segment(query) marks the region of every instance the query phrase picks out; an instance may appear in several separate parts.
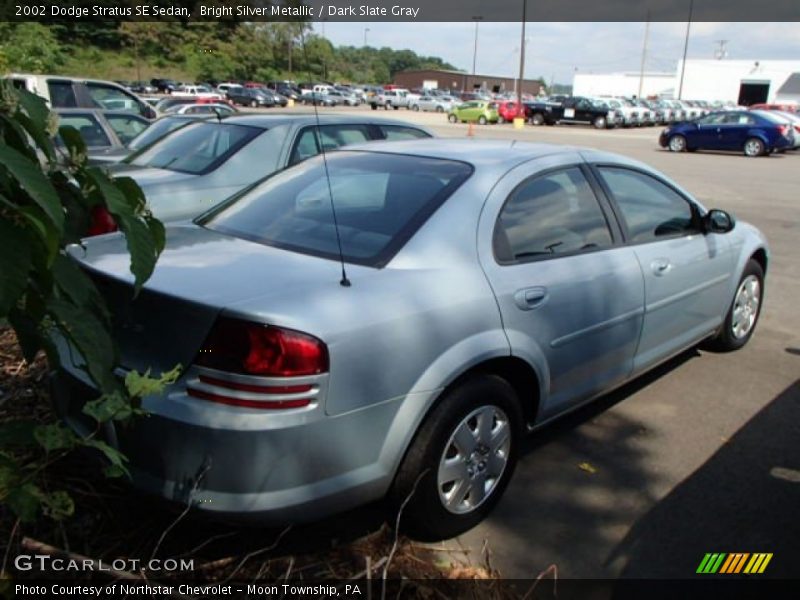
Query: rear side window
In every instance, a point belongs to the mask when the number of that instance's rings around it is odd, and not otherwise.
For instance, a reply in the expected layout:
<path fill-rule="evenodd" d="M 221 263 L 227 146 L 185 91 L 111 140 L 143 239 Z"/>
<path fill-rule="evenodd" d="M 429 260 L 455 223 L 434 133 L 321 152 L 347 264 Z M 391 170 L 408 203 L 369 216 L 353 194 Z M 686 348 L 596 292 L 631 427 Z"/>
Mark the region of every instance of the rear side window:
<path fill-rule="evenodd" d="M 204 219 L 201 224 L 215 231 L 264 244 L 338 260 L 337 230 L 334 226 L 333 211 L 334 206 L 344 260 L 375 267 L 384 266 L 427 219 L 471 174 L 472 168 L 464 163 L 411 156 L 361 152 L 338 152 L 327 157 L 327 176 L 324 162 L 319 157 L 277 174 Z"/>
<path fill-rule="evenodd" d="M 694 211 L 687 200 L 666 184 L 647 174 L 629 169 L 613 167 L 600 167 L 599 170 L 621 212 L 628 234 L 629 240 L 633 242 L 644 242 L 653 241 L 664 237 L 686 235 L 699 232 L 699 227 L 695 220 Z"/>
<path fill-rule="evenodd" d="M 188 125 L 195 122 L 189 119 L 171 118 L 165 118 L 157 120 L 127 145 L 132 150 L 138 150 L 145 147 L 168 134 L 174 130 Z"/>
<path fill-rule="evenodd" d="M 48 80 L 48 89 L 52 108 L 72 108 L 77 107 L 76 99 L 73 87 L 71 81 Z"/>
<path fill-rule="evenodd" d="M 424 131 L 417 129 L 408 127 L 389 125 L 381 125 L 380 129 L 383 135 L 386 140 L 406 140 L 432 137 Z"/>
<path fill-rule="evenodd" d="M 139 106 L 137 100 L 122 90 L 114 87 L 90 82 L 86 84 L 87 89 L 91 98 L 95 105 L 99 108 L 110 110 L 124 110 L 134 112 L 139 112 Z"/>
<path fill-rule="evenodd" d="M 293 165 L 312 157 L 320 152 L 319 146 L 320 138 L 326 151 L 333 150 L 345 145 L 355 144 L 370 141 L 371 137 L 367 126 L 363 125 L 324 125 L 319 127 L 321 136 L 317 136 L 317 126 L 309 127 L 303 130 L 298 137 L 292 152 L 289 164 Z"/>
<path fill-rule="evenodd" d="M 594 193 L 580 169 L 573 167 L 529 179 L 517 187 L 508 198 L 496 223 L 493 242 L 495 255 L 499 262 L 508 263 L 607 247 L 613 243 L 607 221 Z"/>
<path fill-rule="evenodd" d="M 205 174 L 217 168 L 252 139 L 265 130 L 258 128 L 222 123 L 201 122 L 187 126 L 160 140 L 126 161 L 138 166 L 166 169 L 193 174 Z M 254 157 L 255 165 L 259 158 Z"/>
<path fill-rule="evenodd" d="M 71 114 L 59 114 L 59 127 L 68 126 L 74 127 L 79 132 L 87 147 L 100 147 L 111 146 L 111 142 L 108 136 L 94 115 L 87 113 L 75 113 Z M 63 146 L 63 142 L 58 137 L 57 143 Z"/>

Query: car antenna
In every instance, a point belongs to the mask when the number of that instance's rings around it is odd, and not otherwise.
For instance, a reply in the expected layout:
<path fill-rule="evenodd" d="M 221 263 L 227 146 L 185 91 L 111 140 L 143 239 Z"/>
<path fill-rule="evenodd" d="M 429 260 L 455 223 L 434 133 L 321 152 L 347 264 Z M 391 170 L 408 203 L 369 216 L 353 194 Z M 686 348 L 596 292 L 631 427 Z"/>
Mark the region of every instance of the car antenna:
<path fill-rule="evenodd" d="M 343 287 L 350 287 L 351 283 L 346 274 L 345 262 L 333 195 L 332 188 L 325 147 L 323 142 L 317 104 L 317 98 L 313 96 L 312 90 L 312 103 L 314 110 L 316 125 L 317 142 L 319 145 L 322 157 L 328 189 L 335 231 L 341 269 L 341 279 L 339 283 Z M 304 57 L 307 65 L 309 64 L 306 49 L 304 32 L 301 28 L 300 34 Z"/>

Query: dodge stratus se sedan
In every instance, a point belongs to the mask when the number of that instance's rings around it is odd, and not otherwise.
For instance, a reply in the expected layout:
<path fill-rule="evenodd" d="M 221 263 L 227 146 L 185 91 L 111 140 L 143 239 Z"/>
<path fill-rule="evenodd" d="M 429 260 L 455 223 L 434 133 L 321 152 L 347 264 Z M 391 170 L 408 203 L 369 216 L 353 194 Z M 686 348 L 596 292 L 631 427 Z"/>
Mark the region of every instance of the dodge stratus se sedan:
<path fill-rule="evenodd" d="M 477 524 L 497 502 L 513 473 L 523 434 L 635 377 L 703 340 L 725 351 L 742 347 L 754 332 L 762 303 L 768 260 L 767 243 L 758 230 L 720 210 L 708 210 L 674 182 L 641 163 L 608 153 L 560 146 L 467 140 L 375 142 L 331 153 L 313 158 L 276 174 L 191 223 L 170 225 L 167 247 L 143 292 L 134 300 L 125 241 L 115 233 L 91 239 L 73 253 L 112 305 L 122 364 L 129 369 L 169 369 L 180 363 L 185 374 L 163 394 L 143 400 L 149 416 L 110 436 L 130 457 L 134 482 L 141 488 L 222 516 L 276 522 L 313 519 L 384 497 L 396 508 L 409 497 L 402 517 L 411 534 L 427 539 L 450 537 Z M 61 413 L 77 430 L 88 426 L 79 407 L 93 392 L 74 355 L 62 346 L 64 368 L 55 390 Z"/>

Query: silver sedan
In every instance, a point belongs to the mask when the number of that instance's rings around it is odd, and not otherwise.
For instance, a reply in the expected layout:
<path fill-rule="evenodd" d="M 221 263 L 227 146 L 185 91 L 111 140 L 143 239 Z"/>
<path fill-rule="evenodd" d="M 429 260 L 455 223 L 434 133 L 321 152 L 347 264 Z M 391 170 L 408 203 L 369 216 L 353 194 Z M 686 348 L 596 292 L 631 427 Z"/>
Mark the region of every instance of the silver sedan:
<path fill-rule="evenodd" d="M 754 333 L 762 303 L 768 260 L 767 243 L 758 230 L 723 211 L 706 209 L 679 185 L 645 165 L 617 155 L 560 146 L 467 140 L 421 140 L 363 145 L 311 159 L 271 177 L 192 223 L 167 228 L 167 247 L 143 292 L 134 299 L 124 239 L 114 234 L 90 239 L 74 254 L 112 305 L 123 367 L 160 370 L 183 364 L 185 374 L 163 394 L 143 400 L 149 417 L 109 435 L 129 456 L 136 486 L 216 514 L 268 522 L 309 520 L 385 497 L 394 508 L 407 501 L 402 521 L 412 535 L 429 539 L 453 536 L 477 524 L 497 502 L 513 473 L 523 435 L 701 342 L 725 351 L 741 348 Z M 62 342 L 63 371 L 54 396 L 62 414 L 76 429 L 84 426 L 79 406 L 92 392 L 75 354 Z"/>

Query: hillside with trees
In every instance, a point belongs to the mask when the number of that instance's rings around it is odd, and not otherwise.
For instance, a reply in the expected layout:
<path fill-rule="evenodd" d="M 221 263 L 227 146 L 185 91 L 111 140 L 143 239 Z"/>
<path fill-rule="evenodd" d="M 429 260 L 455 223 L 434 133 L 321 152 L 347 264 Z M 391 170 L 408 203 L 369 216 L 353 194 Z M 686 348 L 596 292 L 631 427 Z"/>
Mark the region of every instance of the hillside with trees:
<path fill-rule="evenodd" d="M 388 83 L 394 74 L 405 69 L 456 69 L 438 57 L 419 56 L 414 51 L 370 47 L 336 46 L 313 32 L 309 24 L 297 22 L 265 23 L 240 23 L 219 21 L 191 23 L 139 22 L 68 23 L 47 25 L 36 23 L 0 23 L 0 71 L 37 72 L 123 80 L 148 80 L 153 77 L 166 77 L 184 81 L 222 80 L 247 80 L 264 81 L 276 79 L 320 80 L 366 83 Z"/>

